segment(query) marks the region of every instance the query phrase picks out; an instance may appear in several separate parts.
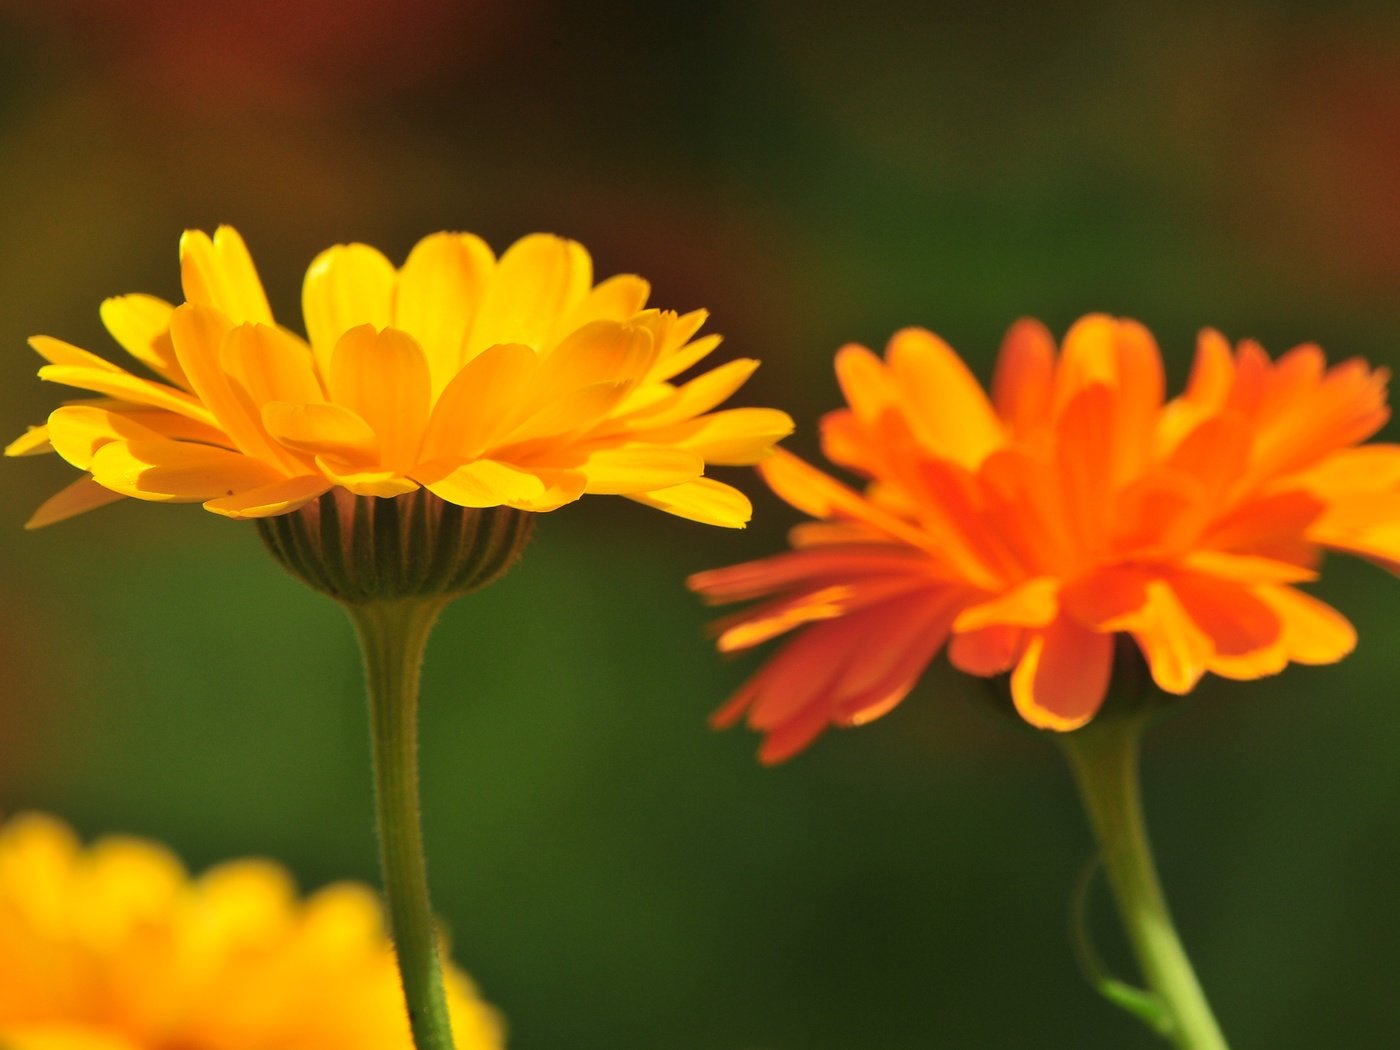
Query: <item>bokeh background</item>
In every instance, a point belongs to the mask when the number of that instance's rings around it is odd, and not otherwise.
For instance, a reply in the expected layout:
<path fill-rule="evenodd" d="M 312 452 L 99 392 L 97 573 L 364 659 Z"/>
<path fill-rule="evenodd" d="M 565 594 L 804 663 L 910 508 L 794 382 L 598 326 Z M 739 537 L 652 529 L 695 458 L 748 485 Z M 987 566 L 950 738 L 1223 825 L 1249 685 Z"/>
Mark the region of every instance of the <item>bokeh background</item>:
<path fill-rule="evenodd" d="M 296 319 L 301 271 L 318 249 L 366 239 L 399 260 L 423 233 L 472 229 L 498 247 L 541 228 L 581 239 L 603 274 L 634 270 L 652 279 L 658 305 L 710 308 L 726 354 L 765 360 L 740 402 L 789 407 L 801 425 L 791 447 L 815 454 L 814 422 L 837 402 L 831 353 L 850 339 L 876 345 L 908 323 L 935 327 L 986 375 L 1002 330 L 1027 313 L 1061 331 L 1091 309 L 1135 316 L 1156 331 L 1178 385 L 1203 324 L 1280 350 L 1307 339 L 1384 365 L 1400 362 L 1400 16 L 1394 4 L 1074 3 L 1035 13 L 967 2 L 847 5 L 844 12 L 792 0 L 683 5 L 547 0 L 266 0 L 237 4 L 54 0 L 0 8 L 0 419 L 12 434 L 43 418 L 59 392 L 36 381 L 24 337 L 41 331 L 110 353 L 96 310 L 104 296 L 138 289 L 176 298 L 178 232 L 230 221 L 248 238 L 279 317 Z M 1149 1047 L 1152 1038 L 1091 993 L 1074 968 L 1066 935 L 1066 899 L 1091 843 L 1056 751 L 988 717 L 945 667 L 879 724 L 827 738 L 784 768 L 760 769 L 748 732 L 710 733 L 704 718 L 753 665 L 714 656 L 684 575 L 775 550 L 795 515 L 739 473 L 758 509 L 747 533 L 706 529 L 618 500 L 590 500 L 544 519 L 522 566 L 499 585 L 451 608 L 433 642 L 425 680 L 425 806 L 435 891 L 463 962 L 510 1019 L 515 1050 L 772 1050 Z M 375 879 L 365 735 L 356 653 L 341 611 L 282 576 L 246 528 L 187 507 L 116 506 L 33 535 L 19 530 L 33 506 L 70 478 L 65 464 L 49 457 L 5 463 L 0 516 L 0 808 L 59 812 L 88 836 L 128 831 L 170 841 L 196 869 L 237 854 L 281 857 L 308 888 L 344 877 Z M 1342 665 L 1246 686 L 1207 685 L 1150 739 L 1145 788 L 1161 864 L 1184 935 L 1235 1046 L 1303 1050 L 1399 1046 L 1400 722 L 1396 683 L 1400 580 L 1336 559 L 1317 590 L 1358 623 L 1361 648 Z M 1097 940 L 1120 969 L 1130 969 L 1102 892 L 1093 906 Z"/>

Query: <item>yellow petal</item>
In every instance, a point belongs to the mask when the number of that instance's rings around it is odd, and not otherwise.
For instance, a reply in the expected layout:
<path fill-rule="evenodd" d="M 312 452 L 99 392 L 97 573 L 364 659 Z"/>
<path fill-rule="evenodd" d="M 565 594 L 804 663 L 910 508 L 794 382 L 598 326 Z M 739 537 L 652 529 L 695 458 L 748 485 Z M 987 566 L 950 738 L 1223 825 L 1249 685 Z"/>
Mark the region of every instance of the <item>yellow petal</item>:
<path fill-rule="evenodd" d="M 270 402 L 262 408 L 262 421 L 270 436 L 290 449 L 314 455 L 327 455 L 368 466 L 377 459 L 379 443 L 374 430 L 355 412 L 340 405 L 318 401 L 301 404 Z"/>
<path fill-rule="evenodd" d="M 592 288 L 575 308 L 562 316 L 553 334 L 555 339 L 560 339 L 588 323 L 600 320 L 619 322 L 629 320 L 642 310 L 650 293 L 650 286 L 642 277 L 628 274 L 610 277 Z"/>
<path fill-rule="evenodd" d="M 144 294 L 130 294 L 106 299 L 100 306 L 101 318 L 109 333 L 127 352 L 157 373 L 179 386 L 188 386 L 175 356 L 169 334 L 170 318 L 174 307 L 160 298 Z"/>
<path fill-rule="evenodd" d="M 122 494 L 108 489 L 98 484 L 89 477 L 84 475 L 43 502 L 34 512 L 25 524 L 25 529 L 36 529 L 50 525 L 125 498 Z"/>
<path fill-rule="evenodd" d="M 705 462 L 697 453 L 675 448 L 641 446 L 605 449 L 590 454 L 582 469 L 588 477 L 588 492 L 594 494 L 627 494 L 672 487 L 697 478 L 703 473 Z"/>
<path fill-rule="evenodd" d="M 113 441 L 149 441 L 170 440 L 173 435 L 163 433 L 134 420 L 127 416 L 102 407 L 89 404 L 74 404 L 60 407 L 51 414 L 49 424 L 50 436 L 54 448 L 62 458 L 79 469 L 87 470 L 97 449 Z"/>
<path fill-rule="evenodd" d="M 27 340 L 32 348 L 53 365 L 83 368 L 120 374 L 126 374 L 124 370 L 105 359 L 64 341 L 49 336 L 37 335 Z"/>
<path fill-rule="evenodd" d="M 591 260 L 581 244 L 550 235 L 534 234 L 517 241 L 501 257 L 483 296 L 469 336 L 468 358 L 497 343 L 520 343 L 538 350 L 546 349 L 559 320 L 582 300 L 593 282 Z"/>
<path fill-rule="evenodd" d="M 666 399 L 657 403 L 654 407 L 638 414 L 638 422 L 647 426 L 660 426 L 687 420 L 711 410 L 724 401 L 739 389 L 760 365 L 756 359 L 736 359 L 700 375 L 679 387 Z"/>
<path fill-rule="evenodd" d="M 318 497 L 332 487 L 332 483 L 321 475 L 283 479 L 242 491 L 234 495 L 207 501 L 203 504 L 206 510 L 235 519 L 251 519 L 287 513 Z"/>
<path fill-rule="evenodd" d="M 261 461 L 234 451 L 190 443 L 157 440 L 107 443 L 94 453 L 91 466 L 92 475 L 99 484 L 128 496 L 158 502 L 203 502 L 279 480 L 278 473 Z"/>
<path fill-rule="evenodd" d="M 219 226 L 212 239 L 202 231 L 188 230 L 180 240 L 180 255 L 182 283 L 186 301 L 217 308 L 234 323 L 246 322 L 272 324 L 273 320 L 266 296 L 250 255 L 241 237 L 231 226 Z"/>
<path fill-rule="evenodd" d="M 310 348 L 301 340 L 284 330 L 270 326 L 249 324 L 236 326 L 228 333 L 221 351 L 221 364 L 225 372 L 241 386 L 256 407 L 275 400 L 295 403 L 324 400 L 325 393 L 316 372 Z"/>
<path fill-rule="evenodd" d="M 513 504 L 517 502 L 534 500 L 544 497 L 546 484 L 536 475 L 493 460 L 477 460 L 448 470 L 449 464 L 428 464 L 414 472 L 427 488 L 440 498 L 463 507 L 479 508 Z"/>
<path fill-rule="evenodd" d="M 744 528 L 752 515 L 752 505 L 745 495 L 733 487 L 706 477 L 678 485 L 645 493 L 629 493 L 627 498 L 673 515 L 706 524 L 732 528 Z"/>
<path fill-rule="evenodd" d="M 636 380 L 650 369 L 655 353 L 652 334 L 645 328 L 612 321 L 594 321 L 567 335 L 559 345 L 542 360 L 540 398 L 548 399 L 581 387 L 604 382 Z"/>
<path fill-rule="evenodd" d="M 334 350 L 340 338 L 351 329 L 366 324 L 380 330 L 393 322 L 392 303 L 396 277 L 394 267 L 379 251 L 365 244 L 335 245 L 320 253 L 308 268 L 303 284 L 302 303 L 307 333 L 323 376 L 328 376 Z"/>
<path fill-rule="evenodd" d="M 421 459 L 456 458 L 460 463 L 477 458 L 483 451 L 496 444 L 530 409 L 526 393 L 534 388 L 539 362 L 536 352 L 527 346 L 507 343 L 491 347 L 468 362 L 439 395 L 426 429 Z"/>
<path fill-rule="evenodd" d="M 670 351 L 663 345 L 661 354 L 650 378 L 658 382 L 668 380 L 685 371 L 713 352 L 722 343 L 722 336 L 718 334 L 710 334 Z M 708 315 L 703 311 L 697 311 L 702 319 Z"/>
<path fill-rule="evenodd" d="M 48 429 L 46 425 L 28 426 L 26 433 L 15 439 L 5 447 L 4 454 L 10 457 L 26 456 L 50 452 L 54 450 L 50 442 Z"/>
<path fill-rule="evenodd" d="M 465 349 L 464 340 L 482 294 L 496 263 L 493 252 L 479 237 L 462 233 L 440 233 L 424 238 L 412 249 L 398 277 L 392 325 L 417 339 L 428 360 L 435 391 L 441 390 L 461 366 Z"/>
<path fill-rule="evenodd" d="M 6 1024 L 4 1032 L 4 1050 L 141 1050 L 141 1046 L 124 1035 L 92 1029 L 78 1023 L 68 1024 L 48 1022 Z"/>
<path fill-rule="evenodd" d="M 218 424 L 240 451 L 285 467 L 284 475 L 301 473 L 301 465 L 294 456 L 272 442 L 263 429 L 258 411 L 248 397 L 235 388 L 223 367 L 224 349 L 233 328 L 224 314 L 210 307 L 187 303 L 175 310 L 172 316 L 171 333 L 177 358 L 196 395 L 214 416 Z"/>
<path fill-rule="evenodd" d="M 393 329 L 377 332 L 368 324 L 347 331 L 335 346 L 327 385 L 332 401 L 355 412 L 374 430 L 379 439 L 381 465 L 402 474 L 417 462 L 431 407 L 431 380 L 423 351 L 411 336 Z"/>
<path fill-rule="evenodd" d="M 334 456 L 317 456 L 315 462 L 317 467 L 323 474 L 337 485 L 356 495 L 388 498 L 413 492 L 419 488 L 419 483 L 397 471 L 376 469 L 361 469 L 359 465 L 347 462 Z"/>
<path fill-rule="evenodd" d="M 176 413 L 211 426 L 218 425 L 211 410 L 185 392 L 122 372 L 63 365 L 51 365 L 41 368 L 38 374 L 40 379 L 103 394 L 134 405 L 143 405 Z"/>
<path fill-rule="evenodd" d="M 638 431 L 638 436 L 649 443 L 680 447 L 699 453 L 709 464 L 726 465 L 753 465 L 769 454 L 776 443 L 792 433 L 794 424 L 790 416 L 780 410 L 763 408 L 738 408 L 712 413 L 695 419 L 654 430 L 649 429 Z"/>
<path fill-rule="evenodd" d="M 561 446 L 566 458 L 575 461 L 579 458 L 571 446 L 570 437 L 604 424 L 612 411 L 627 396 L 629 384 L 622 382 L 597 383 L 550 397 L 541 397 L 537 389 L 532 391 L 529 399 L 535 408 L 517 424 L 501 433 L 491 447 L 493 456 L 509 448 L 511 454 L 499 457 L 512 460 L 528 455 L 533 460 L 554 459 L 551 453 Z"/>

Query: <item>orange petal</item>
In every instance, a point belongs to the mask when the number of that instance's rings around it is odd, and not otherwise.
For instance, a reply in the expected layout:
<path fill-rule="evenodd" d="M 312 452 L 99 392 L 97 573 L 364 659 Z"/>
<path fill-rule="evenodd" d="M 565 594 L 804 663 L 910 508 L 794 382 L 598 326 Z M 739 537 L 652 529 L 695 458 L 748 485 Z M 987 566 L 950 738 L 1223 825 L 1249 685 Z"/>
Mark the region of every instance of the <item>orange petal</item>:
<path fill-rule="evenodd" d="M 989 677 L 1010 671 L 1019 660 L 1024 645 L 1025 631 L 1017 626 L 995 625 L 965 633 L 955 634 L 948 643 L 948 659 L 953 666 L 966 673 L 982 677 Z"/>
<path fill-rule="evenodd" d="M 1059 580 L 1047 577 L 1038 577 L 1023 582 L 992 598 L 966 607 L 958 615 L 954 623 L 954 631 L 964 633 L 998 625 L 1025 627 L 1043 627 L 1052 622 L 1059 614 Z"/>
<path fill-rule="evenodd" d="M 1112 426 L 1113 400 L 1109 387 L 1095 384 L 1079 389 L 1061 413 L 1057 424 L 1056 471 L 1072 540 L 1082 552 L 1096 552 L 1104 549 L 1106 537 L 1113 527 L 1112 464 L 1105 452 L 1113 438 Z"/>
<path fill-rule="evenodd" d="M 895 545 L 820 547 L 787 552 L 758 560 L 694 574 L 687 579 L 687 586 L 713 603 L 741 601 L 773 593 L 795 586 L 820 586 L 859 579 L 893 576 L 922 579 L 921 567 L 926 560 L 917 552 Z"/>
<path fill-rule="evenodd" d="M 777 495 L 794 507 L 815 518 L 846 517 L 870 525 L 893 537 L 942 559 L 937 545 L 919 530 L 883 511 L 856 493 L 782 449 L 778 449 L 757 466 L 758 471 Z"/>
<path fill-rule="evenodd" d="M 1025 650 L 1011 677 L 1012 698 L 1018 711 L 1025 720 L 1038 728 L 1066 731 L 1081 727 L 1094 716 L 1106 696 L 1113 659 L 1113 634 L 1089 631 L 1067 617 L 1062 617 L 1046 628 L 1031 634 Z"/>
<path fill-rule="evenodd" d="M 1044 325 L 1034 319 L 1023 319 L 1016 322 L 1008 332 L 1002 344 L 993 381 L 992 396 L 997 413 L 1008 429 L 1019 438 L 1024 438 L 1048 425 L 1050 421 L 1051 394 L 1056 352 L 1054 340 Z"/>
<path fill-rule="evenodd" d="M 885 365 L 878 356 L 860 344 L 848 344 L 839 349 L 835 358 L 835 371 L 844 397 L 853 412 L 862 420 L 873 421 L 895 404 L 895 397 Z"/>
<path fill-rule="evenodd" d="M 1243 585 L 1203 575 L 1177 573 L 1170 578 L 1169 583 L 1183 609 L 1210 644 L 1212 652 L 1207 664 L 1209 670 L 1231 678 L 1255 678 L 1279 672 L 1287 662 L 1281 621 L 1272 608 Z"/>
<path fill-rule="evenodd" d="M 1304 664 L 1320 665 L 1334 663 L 1350 653 L 1355 647 L 1357 640 L 1355 629 L 1342 615 L 1328 605 L 1294 588 L 1282 586 L 1263 586 L 1256 589 L 1257 595 L 1271 606 L 1283 625 L 1284 642 L 1289 660 Z"/>
<path fill-rule="evenodd" d="M 1211 643 L 1184 610 L 1172 590 L 1163 580 L 1153 580 L 1145 585 L 1146 602 L 1138 613 L 1122 621 L 1133 636 L 1148 662 L 1154 682 L 1166 692 L 1181 695 L 1190 691 L 1205 672 L 1212 654 Z"/>
<path fill-rule="evenodd" d="M 961 359 L 944 341 L 922 328 L 908 328 L 894 334 L 886 353 L 890 379 L 908 404 L 910 424 L 927 450 L 970 469 L 975 469 L 987 455 L 1005 443 L 1005 433 L 983 389 Z"/>

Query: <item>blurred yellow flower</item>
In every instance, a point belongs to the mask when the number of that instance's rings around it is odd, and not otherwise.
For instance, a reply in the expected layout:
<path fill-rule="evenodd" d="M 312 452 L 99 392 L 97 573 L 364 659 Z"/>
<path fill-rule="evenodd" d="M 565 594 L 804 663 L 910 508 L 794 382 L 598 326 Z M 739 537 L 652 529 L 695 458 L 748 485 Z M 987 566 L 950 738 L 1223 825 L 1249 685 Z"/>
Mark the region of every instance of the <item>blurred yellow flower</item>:
<path fill-rule="evenodd" d="M 680 384 L 671 382 L 718 346 L 719 336 L 695 337 L 707 314 L 644 310 L 650 287 L 641 277 L 621 274 L 594 285 L 590 256 L 575 242 L 543 234 L 526 236 L 497 258 L 482 240 L 470 234 L 438 233 L 421 240 L 398 270 L 379 251 L 362 244 L 338 245 L 320 254 L 306 273 L 302 298 L 307 340 L 276 324 L 249 253 L 236 230 L 221 226 L 212 237 L 192 230 L 181 239 L 182 306 L 139 294 L 107 299 L 100 314 L 112 337 L 158 379 L 143 378 L 58 339 L 38 335 L 30 343 L 47 361 L 40 378 L 102 395 L 62 406 L 6 449 L 11 456 L 53 450 L 87 475 L 43 504 L 28 524 L 36 528 L 126 496 L 161 502 L 201 502 L 210 511 L 238 519 L 282 515 L 337 487 L 362 496 L 391 497 L 423 488 L 460 507 L 550 511 L 587 493 L 618 494 L 682 517 L 734 528 L 747 522 L 751 505 L 738 490 L 705 476 L 706 466 L 755 464 L 793 427 L 785 413 L 760 407 L 713 411 L 741 386 L 759 362 L 736 359 Z"/>
<path fill-rule="evenodd" d="M 714 602 L 768 599 L 722 623 L 719 647 L 731 652 L 799 632 L 715 717 L 723 725 L 742 717 L 767 735 L 761 755 L 776 762 L 802 749 L 828 726 L 867 723 L 898 705 L 944 646 L 952 666 L 979 677 L 1010 673 L 1010 692 L 1020 716 L 1036 727 L 1069 732 L 1092 720 L 1109 689 L 1117 634 L 1133 639 L 1160 690 L 1184 695 L 1207 673 L 1244 680 L 1278 673 L 1289 663 L 1330 664 L 1352 651 L 1356 632 L 1338 612 L 1295 586 L 1313 580 L 1323 548 L 1352 552 L 1394 568 L 1400 559 L 1400 445 L 1358 446 L 1387 421 L 1386 373 L 1355 359 L 1330 367 L 1318 346 L 1300 345 L 1274 361 L 1251 340 L 1233 347 L 1216 331 L 1203 331 L 1187 390 L 1167 400 L 1160 354 L 1151 334 L 1135 322 L 1093 314 L 1072 326 L 1060 350 L 1040 323 L 1020 321 L 1005 338 L 990 398 L 955 353 L 931 332 L 909 328 L 894 335 L 883 361 L 863 346 L 847 346 L 836 355 L 837 374 L 849 405 L 822 420 L 823 451 L 867 482 L 859 493 L 782 451 L 759 468 L 778 496 L 817 520 L 794 528 L 788 554 L 694 575 L 690 585 Z"/>
<path fill-rule="evenodd" d="M 224 864 L 191 881 L 178 859 L 159 844 L 113 836 L 84 849 L 65 825 L 50 817 L 27 813 L 0 827 L 0 1048 L 17 1050 L 408 1050 L 412 1047 L 399 979 L 375 894 L 362 884 L 337 883 L 299 901 L 287 872 L 271 861 L 243 860 Z M 451 970 L 446 984 L 458 1050 L 495 1050 L 503 1045 L 502 1024 L 460 971 Z"/>

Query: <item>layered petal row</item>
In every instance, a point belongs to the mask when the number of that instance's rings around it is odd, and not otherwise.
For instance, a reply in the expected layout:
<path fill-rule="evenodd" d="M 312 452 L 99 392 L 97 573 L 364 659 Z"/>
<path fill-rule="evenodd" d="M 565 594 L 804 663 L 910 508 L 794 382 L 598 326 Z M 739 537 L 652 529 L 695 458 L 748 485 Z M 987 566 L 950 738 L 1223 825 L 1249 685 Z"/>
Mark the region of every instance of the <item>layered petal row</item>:
<path fill-rule="evenodd" d="M 766 736 L 761 757 L 776 762 L 800 750 L 825 728 L 866 722 L 896 706 L 939 652 L 972 676 L 1008 675 L 1017 712 L 1033 726 L 1068 732 L 1091 721 L 1109 689 L 1117 634 L 1132 638 L 1161 690 L 1184 695 L 1207 673 L 1240 680 L 1274 674 L 1290 664 L 1338 661 L 1356 645 L 1346 618 L 1296 586 L 1313 579 L 1323 549 L 1350 551 L 1394 568 L 1400 557 L 1400 446 L 1360 445 L 1387 420 L 1386 373 L 1355 359 L 1329 368 L 1317 346 L 1299 346 L 1274 361 L 1253 341 L 1232 346 L 1215 331 L 1203 331 L 1186 391 L 1167 400 L 1160 353 L 1150 333 L 1135 322 L 1093 314 L 1074 324 L 1058 348 L 1046 328 L 1031 320 L 1013 325 L 1003 344 L 989 395 L 946 343 L 921 328 L 896 333 L 882 359 L 860 345 L 840 350 L 835 367 L 847 404 L 822 420 L 823 452 L 863 483 L 852 488 L 782 451 L 758 467 L 775 493 L 812 519 L 793 529 L 791 553 L 692 576 L 690 586 L 713 602 L 762 600 L 719 624 L 719 647 L 732 651 L 796 633 L 715 717 L 722 726 L 743 717 Z"/>
<path fill-rule="evenodd" d="M 677 379 L 717 348 L 719 336 L 697 336 L 707 315 L 646 309 L 649 287 L 642 278 L 623 274 L 594 285 L 591 258 L 576 242 L 541 234 L 526 236 L 498 257 L 471 234 L 439 233 L 421 240 L 399 269 L 367 244 L 339 245 L 320 254 L 307 270 L 302 297 L 306 339 L 277 324 L 246 246 L 234 229 L 221 227 L 213 236 L 189 231 L 179 244 L 184 301 L 178 307 L 144 294 L 108 299 L 100 313 L 112 336 L 150 375 L 139 375 L 47 335 L 30 342 L 46 361 L 39 377 L 98 396 L 64 405 L 6 449 L 11 456 L 55 450 L 85 475 L 40 507 L 29 524 L 46 525 L 124 496 L 159 502 L 195 502 L 232 519 L 286 514 L 336 486 L 363 496 L 392 497 L 422 488 L 458 506 L 550 511 L 588 494 L 615 494 L 711 525 L 745 525 L 751 508 L 741 492 L 706 475 L 708 466 L 757 464 L 793 426 L 787 414 L 767 408 L 719 409 L 758 366 L 755 360 L 734 360 L 683 381 Z"/>

